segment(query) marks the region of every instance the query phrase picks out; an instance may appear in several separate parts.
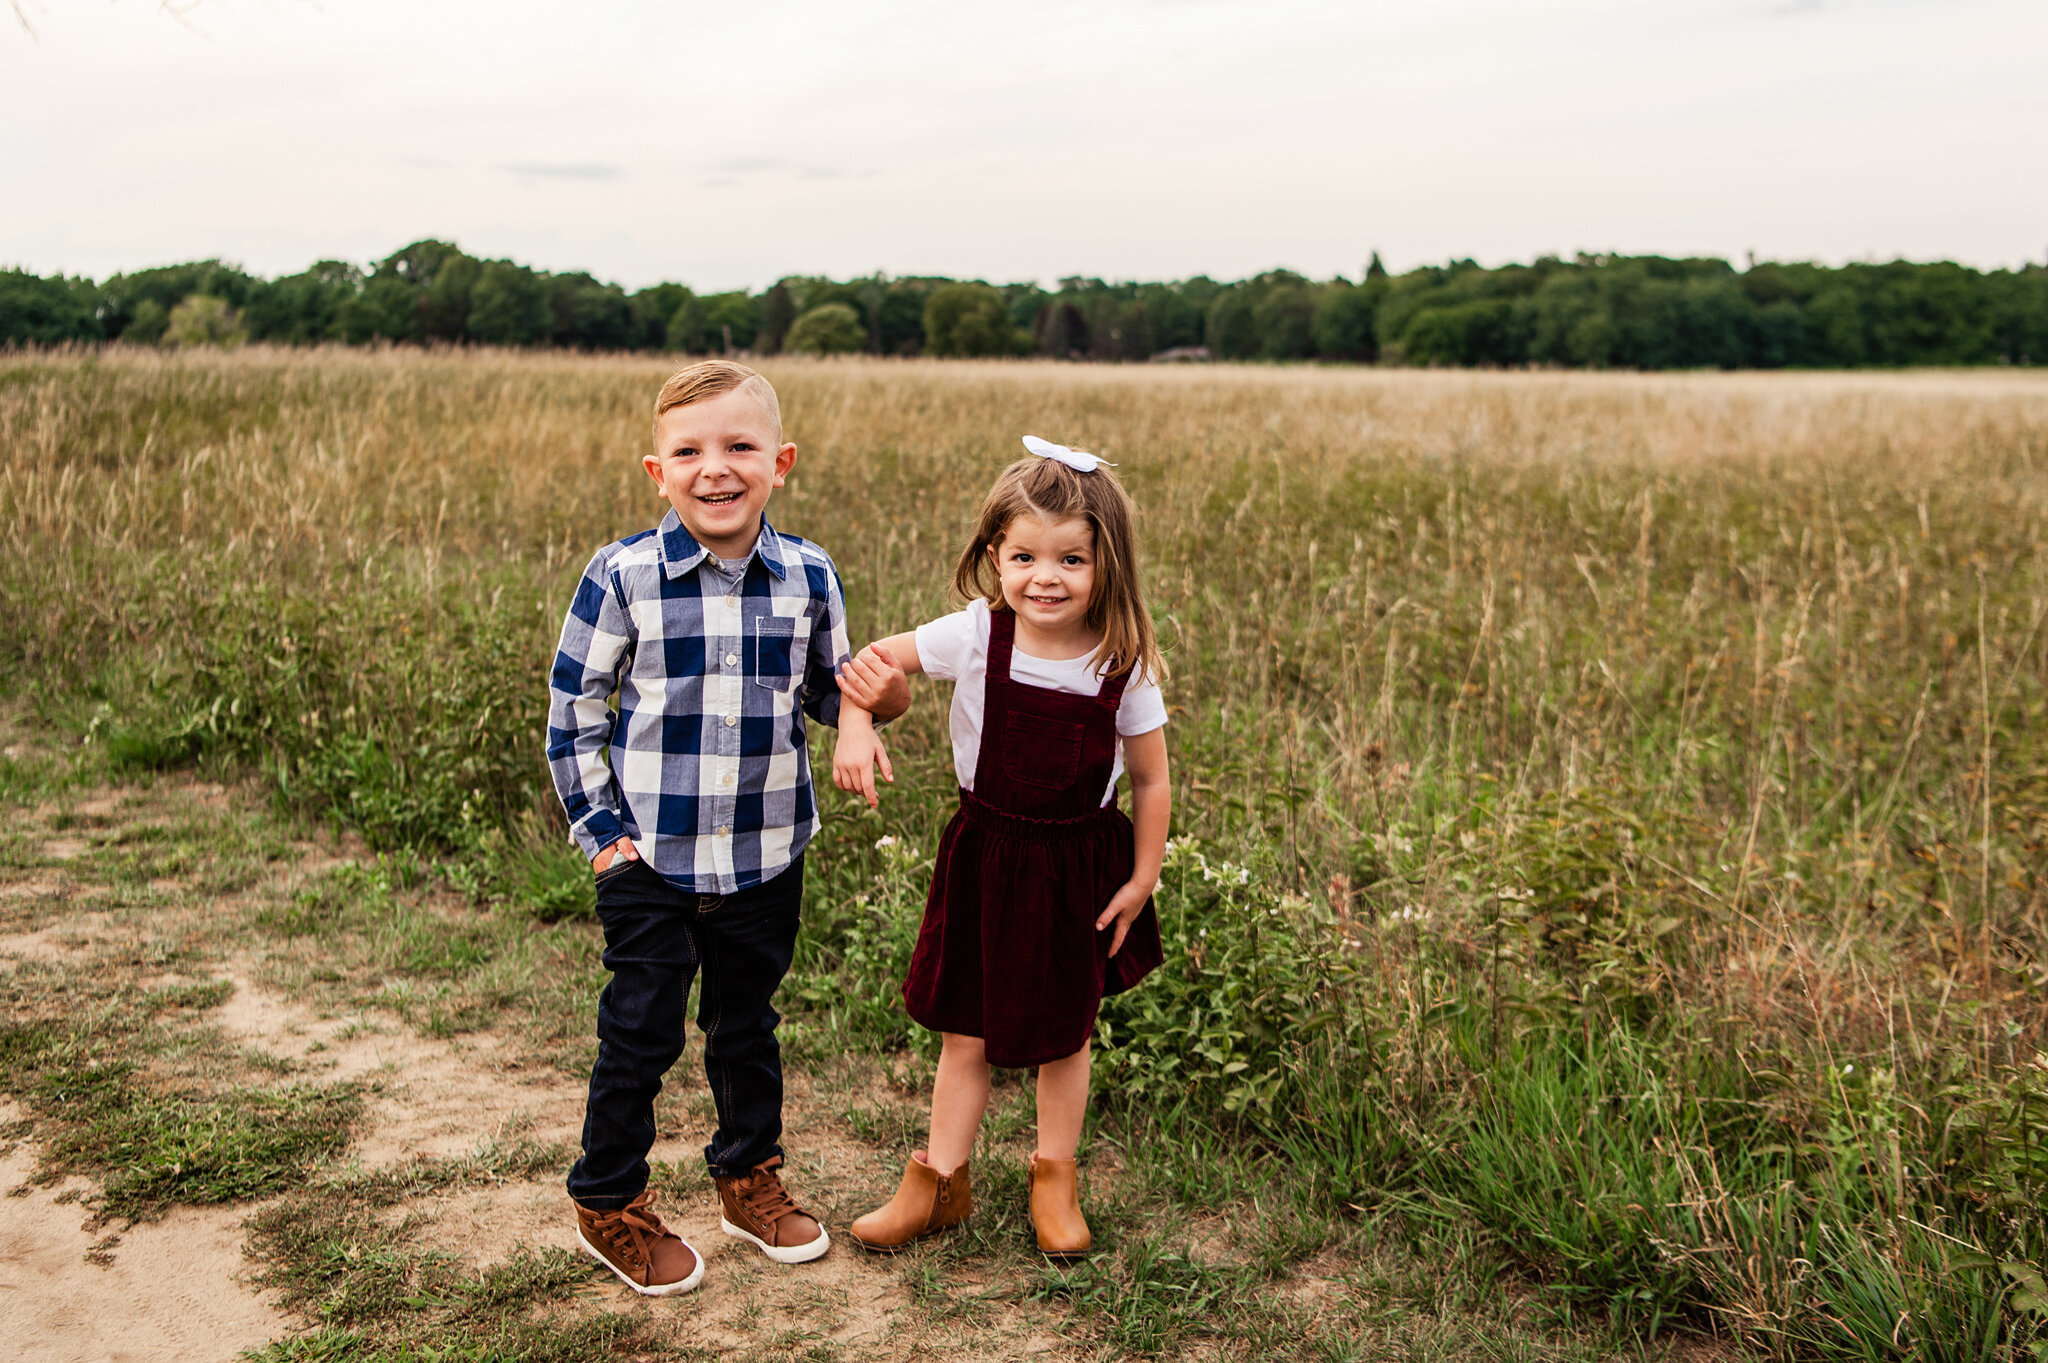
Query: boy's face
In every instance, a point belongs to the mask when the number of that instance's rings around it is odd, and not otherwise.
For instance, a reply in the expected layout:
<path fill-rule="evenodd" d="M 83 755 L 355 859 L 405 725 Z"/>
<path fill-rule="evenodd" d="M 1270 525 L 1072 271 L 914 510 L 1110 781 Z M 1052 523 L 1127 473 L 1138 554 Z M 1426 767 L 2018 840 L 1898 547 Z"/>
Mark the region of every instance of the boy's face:
<path fill-rule="evenodd" d="M 778 443 L 776 427 L 759 401 L 744 389 L 735 389 L 711 399 L 668 410 L 656 422 L 655 449 L 643 462 L 660 493 L 700 545 L 721 558 L 734 559 L 746 554 L 754 543 L 763 510 L 774 488 L 781 487 L 797 456 L 795 443 Z"/>

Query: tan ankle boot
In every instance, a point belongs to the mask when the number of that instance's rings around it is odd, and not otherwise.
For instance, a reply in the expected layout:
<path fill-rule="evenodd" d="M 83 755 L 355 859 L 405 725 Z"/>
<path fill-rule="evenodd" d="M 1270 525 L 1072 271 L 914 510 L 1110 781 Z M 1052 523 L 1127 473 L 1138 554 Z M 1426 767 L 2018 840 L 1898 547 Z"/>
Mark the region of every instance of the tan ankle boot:
<path fill-rule="evenodd" d="M 1085 1253 L 1092 1244 L 1091 1233 L 1079 1207 L 1076 1162 L 1072 1159 L 1056 1160 L 1033 1154 L 1030 1163 L 1030 1215 L 1040 1250 L 1048 1255 L 1069 1256 Z"/>
<path fill-rule="evenodd" d="M 909 1160 L 897 1193 L 886 1205 L 859 1218 L 848 1227 L 851 1238 L 868 1250 L 893 1253 L 918 1239 L 953 1227 L 966 1219 L 972 1211 L 972 1195 L 967 1162 L 943 1178 L 925 1159 L 925 1152 L 919 1151 Z"/>

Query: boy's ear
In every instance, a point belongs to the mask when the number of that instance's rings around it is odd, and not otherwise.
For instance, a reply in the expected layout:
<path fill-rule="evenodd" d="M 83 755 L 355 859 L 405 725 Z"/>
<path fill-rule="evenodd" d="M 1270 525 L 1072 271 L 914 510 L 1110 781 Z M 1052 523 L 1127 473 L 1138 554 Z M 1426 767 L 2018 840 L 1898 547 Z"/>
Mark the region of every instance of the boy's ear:
<path fill-rule="evenodd" d="M 774 463 L 774 474 L 772 486 L 778 488 L 782 487 L 787 476 L 795 464 L 797 455 L 797 445 L 791 441 L 780 446 L 776 453 Z"/>
<path fill-rule="evenodd" d="M 661 466 L 661 456 L 657 453 L 651 453 L 643 457 L 643 466 L 659 490 L 663 485 Z"/>

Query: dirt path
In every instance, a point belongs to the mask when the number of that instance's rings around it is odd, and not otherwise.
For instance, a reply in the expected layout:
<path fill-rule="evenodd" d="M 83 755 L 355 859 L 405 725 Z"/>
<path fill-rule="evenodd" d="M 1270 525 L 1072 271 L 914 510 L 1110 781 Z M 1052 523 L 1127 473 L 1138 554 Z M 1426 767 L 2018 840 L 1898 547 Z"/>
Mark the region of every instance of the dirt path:
<path fill-rule="evenodd" d="M 161 1221 L 129 1227 L 112 1248 L 99 1248 L 108 1231 L 94 1228 L 78 1200 L 90 1185 L 73 1177 L 48 1186 L 31 1185 L 37 1159 L 31 1146 L 19 1143 L 0 1160 L 0 1180 L 9 1194 L 0 1203 L 0 1333 L 12 1358 L 60 1363 L 144 1363 L 227 1358 L 279 1335 L 286 1325 L 263 1295 L 241 1285 L 244 1208 L 174 1208 Z M 0 1107 L 0 1120 L 13 1121 L 19 1112 Z"/>
<path fill-rule="evenodd" d="M 269 987 L 270 949 L 232 930 L 252 900 L 288 900 L 310 866 L 333 862 L 332 849 L 300 848 L 231 900 L 207 904 L 175 877 L 154 877 L 128 895 L 74 871 L 132 827 L 165 821 L 167 805 L 219 805 L 215 792 L 174 788 L 143 796 L 112 792 L 35 811 L 45 828 L 101 827 L 93 837 L 50 832 L 0 877 L 0 906 L 12 931 L 0 933 L 0 970 L 101 970 L 106 960 L 146 960 L 168 940 L 217 942 L 212 959 L 137 975 L 145 983 L 201 977 L 228 987 L 201 1015 L 220 1047 L 308 1085 L 356 1084 L 366 1104 L 341 1163 L 315 1176 L 332 1180 L 446 1166 L 513 1143 L 572 1152 L 581 1125 L 583 1085 L 562 1067 L 537 1062 L 528 1040 L 490 1029 L 441 1038 L 426 1036 L 379 1008 L 327 1010 Z M 172 1207 L 159 1219 L 106 1225 L 91 1208 L 96 1185 L 76 1174 L 50 1179 L 36 1127 L 19 1104 L 0 1106 L 0 1237 L 0 1337 L 20 1360 L 225 1361 L 308 1327 L 252 1282 L 249 1223 L 268 1202 Z M 799 1344 L 826 1357 L 1048 1357 L 1069 1352 L 1045 1312 L 1011 1303 L 974 1311 L 971 1322 L 919 1306 L 905 1261 L 871 1259 L 841 1240 L 821 1262 L 782 1268 L 723 1234 L 700 1154 L 715 1119 L 700 1077 L 679 1067 L 658 1112 L 660 1138 L 652 1154 L 669 1219 L 708 1259 L 706 1286 L 685 1298 L 651 1304 L 595 1274 L 560 1310 L 628 1312 L 673 1348 L 797 1354 Z M 558 1167 L 527 1178 L 483 1178 L 423 1192 L 384 1213 L 422 1223 L 421 1240 L 473 1271 L 503 1263 L 518 1250 L 575 1247 Z M 835 1231 L 891 1189 L 900 1164 L 848 1134 L 842 1104 L 815 1092 L 811 1075 L 792 1069 L 786 1112 L 791 1184 Z"/>

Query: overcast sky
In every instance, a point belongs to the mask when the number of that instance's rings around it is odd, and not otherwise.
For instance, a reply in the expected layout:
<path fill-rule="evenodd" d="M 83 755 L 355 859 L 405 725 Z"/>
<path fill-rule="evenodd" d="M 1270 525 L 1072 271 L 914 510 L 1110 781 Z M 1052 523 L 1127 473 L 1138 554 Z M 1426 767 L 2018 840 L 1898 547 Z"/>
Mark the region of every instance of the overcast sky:
<path fill-rule="evenodd" d="M 366 262 L 424 235 L 555 270 L 582 268 L 633 287 L 673 278 L 703 289 L 764 285 L 783 273 L 934 273 L 995 279 L 1238 277 L 1276 266 L 1355 277 L 1374 247 L 1394 270 L 1469 255 L 1489 264 L 1581 250 L 1828 260 L 1900 256 L 2006 267 L 2048 256 L 2048 6 L 2043 0 L 1459 0 L 1396 4 L 1305 0 L 1097 0 L 994 5 L 962 0 L 627 0 L 569 5 L 513 0 L 198 0 L 181 19 L 146 0 L 17 0 L 30 25 L 0 32 L 0 265 L 94 275 L 216 254 L 263 274 L 291 273 L 324 256 Z"/>

